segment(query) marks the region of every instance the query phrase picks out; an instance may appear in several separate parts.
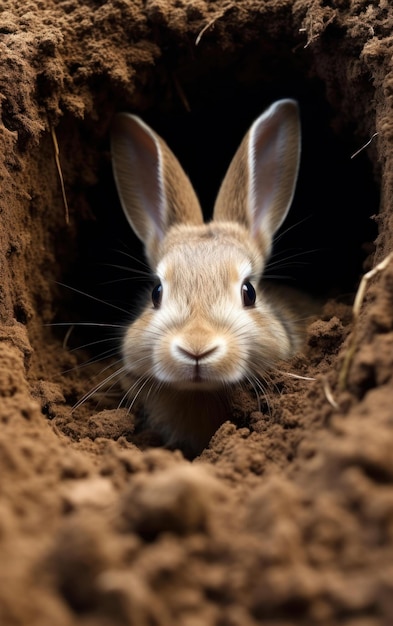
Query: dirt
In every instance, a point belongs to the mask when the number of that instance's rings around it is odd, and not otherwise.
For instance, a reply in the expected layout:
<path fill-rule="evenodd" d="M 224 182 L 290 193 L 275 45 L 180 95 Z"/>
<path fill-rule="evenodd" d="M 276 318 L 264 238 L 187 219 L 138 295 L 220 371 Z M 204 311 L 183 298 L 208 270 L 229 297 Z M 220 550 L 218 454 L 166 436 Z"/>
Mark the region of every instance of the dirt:
<path fill-rule="evenodd" d="M 0 625 L 201 626 L 309 625 L 386 626 L 393 623 L 393 263 L 370 279 L 354 335 L 352 301 L 362 275 L 387 257 L 393 246 L 393 11 L 388 0 L 269 0 L 190 0 L 0 0 L 0 183 Z M 99 386 L 116 356 L 122 328 L 137 309 L 143 280 L 133 280 L 144 256 L 122 217 L 111 171 L 108 138 L 112 116 L 119 110 L 137 112 L 165 138 L 191 176 L 208 214 L 217 185 L 244 131 L 261 111 L 277 97 L 296 97 L 303 115 L 303 157 L 298 189 L 288 225 L 276 247 L 278 271 L 325 303 L 321 316 L 310 325 L 303 352 L 274 369 L 265 396 L 257 399 L 252 389 L 240 389 L 234 402 L 232 420 L 222 425 L 200 457 L 188 461 L 179 450 L 166 450 L 155 433 L 145 430 L 139 417 L 120 405 L 114 389 Z M 344 385 L 339 377 L 350 345 L 355 347 Z M 61 173 L 56 164 L 57 142 Z"/>

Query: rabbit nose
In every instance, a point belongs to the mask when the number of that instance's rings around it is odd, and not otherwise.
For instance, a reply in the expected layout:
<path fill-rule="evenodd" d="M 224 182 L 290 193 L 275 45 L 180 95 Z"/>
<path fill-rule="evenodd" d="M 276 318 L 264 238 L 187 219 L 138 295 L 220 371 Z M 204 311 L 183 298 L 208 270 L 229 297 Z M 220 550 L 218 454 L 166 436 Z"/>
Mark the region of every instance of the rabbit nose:
<path fill-rule="evenodd" d="M 193 362 L 199 363 L 207 358 L 217 351 L 218 346 L 214 346 L 210 348 L 201 351 L 197 349 L 187 348 L 176 344 L 176 350 L 181 356 L 185 357 Z"/>

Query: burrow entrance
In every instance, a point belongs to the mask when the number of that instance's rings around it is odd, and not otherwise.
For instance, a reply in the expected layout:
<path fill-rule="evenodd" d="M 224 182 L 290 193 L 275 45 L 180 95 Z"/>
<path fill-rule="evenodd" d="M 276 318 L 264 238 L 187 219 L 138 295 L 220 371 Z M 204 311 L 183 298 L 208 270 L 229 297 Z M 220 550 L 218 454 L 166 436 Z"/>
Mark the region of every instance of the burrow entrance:
<path fill-rule="evenodd" d="M 158 67 L 148 71 L 142 80 L 146 87 L 143 98 L 126 98 L 109 82 L 100 93 L 99 117 L 76 127 L 70 118 L 57 128 L 59 144 L 69 147 L 66 159 L 73 159 L 72 136 L 77 136 L 79 159 L 90 165 L 95 183 L 70 196 L 85 207 L 83 218 L 76 216 L 78 223 L 71 254 L 60 258 L 61 270 L 58 280 L 68 287 L 56 288 L 56 323 L 93 322 L 92 326 L 76 327 L 67 343 L 67 350 L 84 346 L 82 360 L 116 353 L 122 330 L 113 326 L 126 324 L 138 310 L 147 280 L 138 272 L 143 271 L 143 251 L 122 214 L 112 175 L 109 152 L 109 130 L 111 117 L 116 110 L 137 112 L 167 141 L 193 182 L 207 219 L 210 215 L 219 184 L 242 137 L 254 119 L 275 99 L 289 97 L 297 99 L 301 110 L 303 142 L 300 176 L 292 209 L 277 239 L 271 266 L 266 272 L 282 281 L 321 297 L 350 298 L 356 288 L 367 258 L 372 252 L 378 228 L 372 218 L 378 211 L 377 167 L 370 161 L 366 149 L 351 158 L 366 141 L 365 130 L 374 124 L 349 118 L 348 103 L 355 98 L 357 112 L 369 97 L 362 83 L 348 95 L 346 107 L 341 110 L 336 99 L 331 97 L 331 85 L 319 77 L 307 50 L 277 41 L 268 47 L 252 43 L 236 52 L 212 56 L 207 50 L 197 58 L 185 54 L 175 59 L 162 59 Z M 58 337 L 65 337 L 66 329 L 61 327 L 55 331 Z M 89 368 L 82 368 L 79 375 L 89 377 Z M 62 250 L 68 246 L 63 233 Z"/>

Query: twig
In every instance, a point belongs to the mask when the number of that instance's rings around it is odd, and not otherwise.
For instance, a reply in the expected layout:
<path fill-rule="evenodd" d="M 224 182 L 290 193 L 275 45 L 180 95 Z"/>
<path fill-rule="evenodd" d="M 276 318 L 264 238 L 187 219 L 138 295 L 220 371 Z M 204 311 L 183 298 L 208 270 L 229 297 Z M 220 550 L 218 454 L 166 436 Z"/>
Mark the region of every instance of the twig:
<path fill-rule="evenodd" d="M 65 211 L 65 219 L 67 226 L 69 223 L 69 211 L 67 199 L 65 189 L 64 181 L 59 155 L 59 148 L 55 131 L 53 126 L 49 122 L 49 124 L 54 150 L 55 161 L 60 182 L 63 200 Z"/>
<path fill-rule="evenodd" d="M 282 373 L 290 377 L 297 379 L 309 381 L 313 381 L 317 380 L 313 377 L 307 377 L 289 372 L 284 372 Z"/>
<path fill-rule="evenodd" d="M 325 394 L 327 400 L 332 407 L 337 410 L 340 408 L 338 404 L 335 400 L 333 396 L 332 390 L 328 381 L 326 377 L 322 375 L 322 380 L 323 390 Z"/>
<path fill-rule="evenodd" d="M 376 136 L 380 133 L 376 132 L 375 132 L 367 142 L 360 148 L 354 153 L 350 156 L 351 160 L 357 156 L 358 156 L 358 154 L 368 147 Z"/>
<path fill-rule="evenodd" d="M 225 9 L 225 10 L 219 13 L 206 24 L 199 33 L 195 41 L 195 46 L 198 46 L 200 42 L 202 37 L 208 29 L 212 27 L 215 23 L 218 20 L 225 15 L 225 14 L 228 9 Z"/>
<path fill-rule="evenodd" d="M 339 389 L 342 390 L 346 389 L 348 375 L 356 347 L 356 339 L 358 327 L 358 321 L 362 304 L 364 299 L 366 290 L 369 282 L 372 278 L 385 269 L 393 258 L 393 250 L 379 263 L 362 277 L 354 302 L 353 309 L 353 329 L 349 344 L 344 360 L 339 376 Z"/>
<path fill-rule="evenodd" d="M 306 49 L 314 40 L 318 38 L 318 34 L 314 35 L 313 32 L 313 22 L 311 18 L 310 31 L 310 37 L 309 35 L 306 44 L 304 45 L 304 49 Z M 301 28 L 300 27 L 299 32 L 303 32 L 307 33 L 307 28 Z"/>
<path fill-rule="evenodd" d="M 186 95 L 180 82 L 176 75 L 173 73 L 172 77 L 176 91 L 186 111 L 189 113 L 191 112 L 191 107 L 188 100 Z"/>

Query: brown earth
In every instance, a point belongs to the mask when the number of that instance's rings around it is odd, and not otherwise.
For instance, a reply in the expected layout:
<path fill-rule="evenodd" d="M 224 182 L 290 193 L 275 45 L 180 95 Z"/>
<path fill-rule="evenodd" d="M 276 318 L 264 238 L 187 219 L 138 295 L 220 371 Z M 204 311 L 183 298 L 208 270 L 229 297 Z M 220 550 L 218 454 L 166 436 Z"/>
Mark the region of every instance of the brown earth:
<path fill-rule="evenodd" d="M 362 274 L 385 258 L 393 244 L 393 9 L 389 0 L 68 0 L 0 0 L 0 145 L 0 316 L 0 625 L 201 626 L 310 625 L 389 626 L 393 621 L 393 264 L 371 279 L 361 311 L 346 387 L 341 390 L 338 377 L 353 333 L 351 301 Z M 138 299 L 140 281 L 126 282 L 132 274 L 114 266 L 139 265 L 124 254 L 143 257 L 120 212 L 110 166 L 107 133 L 115 110 L 136 111 L 164 136 L 190 174 L 207 210 L 237 143 L 253 118 L 277 97 L 296 97 L 301 106 L 304 140 L 301 176 L 293 209 L 277 253 L 278 272 L 327 301 L 321 318 L 311 325 L 304 352 L 272 373 L 272 383 L 260 409 L 252 391 L 239 391 L 231 423 L 224 423 L 200 458 L 187 462 L 180 452 L 162 449 L 154 433 L 144 432 L 109 390 L 96 394 L 71 414 L 71 407 L 107 375 L 100 353 L 115 354 L 117 327 L 127 323 Z M 54 137 L 57 141 L 69 210 L 68 224 L 55 158 Z M 76 321 L 103 325 L 73 327 Z"/>

